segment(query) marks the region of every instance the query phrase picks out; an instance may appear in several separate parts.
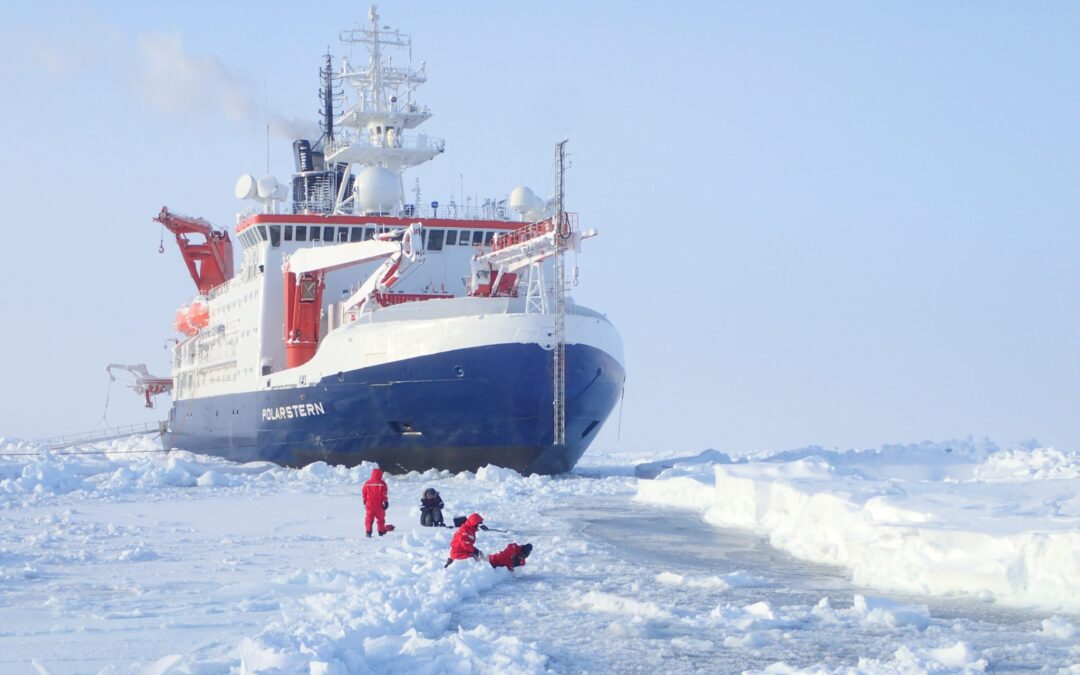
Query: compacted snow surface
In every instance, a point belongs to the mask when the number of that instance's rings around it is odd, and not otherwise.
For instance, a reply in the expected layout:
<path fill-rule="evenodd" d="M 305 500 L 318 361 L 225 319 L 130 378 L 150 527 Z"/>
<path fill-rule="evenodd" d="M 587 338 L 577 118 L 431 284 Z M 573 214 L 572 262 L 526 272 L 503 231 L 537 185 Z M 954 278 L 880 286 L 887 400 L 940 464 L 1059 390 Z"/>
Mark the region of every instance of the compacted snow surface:
<path fill-rule="evenodd" d="M 132 439 L 50 455 L 31 443 L 0 440 L 0 673 L 195 673 L 812 672 L 1080 672 L 1080 457 L 1048 448 L 998 449 L 988 443 L 931 444 L 852 454 L 810 449 L 746 460 L 709 452 L 693 458 L 657 461 L 592 451 L 571 477 L 525 477 L 495 466 L 455 475 L 437 471 L 388 477 L 394 533 L 365 539 L 359 492 L 372 467 L 241 465 L 181 452 L 163 452 L 154 440 Z M 510 533 L 480 532 L 477 545 L 491 553 L 514 541 L 536 546 L 527 566 L 514 572 L 465 561 L 443 569 L 452 529 L 420 528 L 418 499 L 426 486 L 440 490 L 450 517 L 479 511 L 488 525 Z"/>

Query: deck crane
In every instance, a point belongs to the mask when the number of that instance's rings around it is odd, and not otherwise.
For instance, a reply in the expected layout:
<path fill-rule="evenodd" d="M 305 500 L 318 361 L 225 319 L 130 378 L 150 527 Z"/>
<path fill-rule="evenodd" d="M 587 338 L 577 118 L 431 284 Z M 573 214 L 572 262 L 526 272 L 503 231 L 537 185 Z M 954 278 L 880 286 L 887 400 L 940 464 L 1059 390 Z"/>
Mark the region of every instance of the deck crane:
<path fill-rule="evenodd" d="M 554 218 L 528 224 L 510 233 L 498 236 L 493 240 L 490 251 L 476 254 L 472 259 L 469 295 L 487 297 L 516 296 L 520 271 L 527 268 L 537 275 L 540 263 L 554 256 L 558 246 L 580 251 L 580 241 L 598 235 L 596 228 L 581 231 L 571 225 L 576 219 L 569 212 L 562 228 L 557 233 Z"/>
<path fill-rule="evenodd" d="M 423 262 L 422 224 L 414 223 L 403 229 L 380 234 L 376 239 L 321 247 L 300 249 L 286 258 L 282 267 L 285 278 L 285 325 L 286 363 L 289 368 L 301 365 L 311 359 L 318 347 L 323 293 L 326 273 L 349 266 L 383 260 L 381 264 L 356 291 L 341 303 L 342 313 L 356 307 L 360 312 L 372 311 L 379 295 L 389 290 L 410 266 Z"/>
<path fill-rule="evenodd" d="M 201 294 L 206 295 L 209 290 L 230 280 L 234 275 L 232 244 L 227 230 L 215 230 L 211 224 L 202 218 L 187 216 L 172 212 L 166 207 L 162 207 L 160 213 L 153 220 L 160 223 L 174 235 L 190 274 Z M 205 242 L 200 244 L 190 242 L 187 237 L 192 234 L 204 236 Z"/>
<path fill-rule="evenodd" d="M 160 394 L 172 392 L 173 379 L 158 377 L 150 374 L 145 364 L 128 365 L 124 364 L 109 364 L 106 369 L 111 382 L 117 379 L 113 373 L 113 369 L 126 371 L 132 375 L 134 379 L 132 384 L 126 385 L 139 394 L 144 394 L 147 408 L 154 408 L 152 397 Z"/>

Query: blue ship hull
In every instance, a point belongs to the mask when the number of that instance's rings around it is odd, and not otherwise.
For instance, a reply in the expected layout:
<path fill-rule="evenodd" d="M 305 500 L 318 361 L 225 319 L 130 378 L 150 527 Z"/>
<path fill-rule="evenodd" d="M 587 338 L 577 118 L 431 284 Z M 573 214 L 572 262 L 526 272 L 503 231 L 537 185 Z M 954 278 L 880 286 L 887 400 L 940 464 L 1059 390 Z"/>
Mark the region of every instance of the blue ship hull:
<path fill-rule="evenodd" d="M 164 446 L 219 456 L 239 462 L 265 460 L 298 467 L 315 461 L 351 465 L 365 461 L 377 462 L 385 471 L 398 472 L 435 468 L 458 472 L 492 464 L 512 468 L 523 473 L 557 474 L 568 471 L 577 463 L 622 395 L 624 372 L 620 363 L 602 351 L 585 345 L 567 345 L 566 445 L 553 446 L 553 354 L 534 344 L 503 344 L 446 352 L 337 374 L 310 386 L 175 401 Z"/>

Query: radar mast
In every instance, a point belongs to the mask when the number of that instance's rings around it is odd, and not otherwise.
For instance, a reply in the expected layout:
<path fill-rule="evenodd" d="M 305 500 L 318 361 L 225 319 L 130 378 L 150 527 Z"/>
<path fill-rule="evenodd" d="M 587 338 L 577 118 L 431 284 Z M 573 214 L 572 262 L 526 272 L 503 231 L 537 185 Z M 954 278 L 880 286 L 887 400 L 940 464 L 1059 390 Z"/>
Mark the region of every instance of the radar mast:
<path fill-rule="evenodd" d="M 444 151 L 444 141 L 419 132 L 414 135 L 409 133 L 431 117 L 431 110 L 414 102 L 414 91 L 426 81 L 426 63 L 414 69 L 412 62 L 411 37 L 399 30 L 380 25 L 376 5 L 371 5 L 369 12 L 370 26 L 342 31 L 339 39 L 348 46 L 362 45 L 367 51 L 367 64 L 355 67 L 348 58 L 343 58 L 341 72 L 334 78 L 351 92 L 342 113 L 333 120 L 334 137 L 326 141 L 325 156 L 328 163 L 347 164 L 346 175 L 355 167 L 362 168 L 357 177 L 357 189 L 361 188 L 366 174 L 383 185 L 387 183 L 386 171 L 397 181 L 400 197 L 404 192 L 401 176 L 404 170 L 430 160 Z M 350 180 L 341 182 L 334 209 L 336 213 L 358 212 L 364 210 L 349 193 Z M 393 65 L 393 55 L 404 53 L 405 66 Z M 369 166 L 377 171 L 365 171 Z"/>

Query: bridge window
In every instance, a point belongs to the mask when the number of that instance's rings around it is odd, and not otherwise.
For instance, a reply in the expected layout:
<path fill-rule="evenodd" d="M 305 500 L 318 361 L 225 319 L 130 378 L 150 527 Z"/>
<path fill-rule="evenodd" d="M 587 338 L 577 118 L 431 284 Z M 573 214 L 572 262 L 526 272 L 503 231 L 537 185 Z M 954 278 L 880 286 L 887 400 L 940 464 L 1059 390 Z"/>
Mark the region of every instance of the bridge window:
<path fill-rule="evenodd" d="M 295 237 L 296 241 L 307 241 L 307 226 L 296 226 L 295 233 Z"/>
<path fill-rule="evenodd" d="M 257 230 L 259 235 L 260 240 L 267 241 L 267 235 L 266 226 L 260 225 Z"/>
<path fill-rule="evenodd" d="M 284 228 L 284 241 L 293 241 L 293 226 L 287 225 Z"/>
<path fill-rule="evenodd" d="M 369 228 L 364 228 L 364 236 L 363 238 L 365 241 L 373 239 L 375 235 L 375 228 L 367 227 Z"/>
<path fill-rule="evenodd" d="M 467 246 L 470 242 L 470 231 L 464 230 L 460 232 L 458 244 L 462 246 Z"/>
<path fill-rule="evenodd" d="M 457 230 L 447 230 L 446 234 L 445 242 L 448 246 L 457 244 Z"/>
<path fill-rule="evenodd" d="M 472 243 L 475 247 L 475 245 L 479 245 L 483 242 L 484 232 L 482 231 L 474 231 L 472 238 Z"/>
<path fill-rule="evenodd" d="M 350 228 L 346 227 L 339 227 L 337 233 L 338 234 L 337 239 L 338 242 L 348 242 L 348 232 Z"/>
<path fill-rule="evenodd" d="M 491 246 L 495 233 L 492 231 L 487 231 L 484 235 L 484 245 Z"/>
<path fill-rule="evenodd" d="M 281 225 L 269 225 L 269 231 L 270 239 L 272 247 L 277 247 L 280 245 L 281 231 Z"/>
<path fill-rule="evenodd" d="M 440 229 L 435 229 L 431 230 L 423 230 L 426 234 L 426 249 L 430 251 L 435 251 L 442 250 L 443 244 L 444 231 Z"/>
<path fill-rule="evenodd" d="M 361 241 L 363 237 L 364 229 L 359 227 L 351 228 L 350 237 L 350 242 L 356 242 Z"/>
<path fill-rule="evenodd" d="M 334 242 L 334 227 L 323 227 L 323 234 L 322 238 L 324 242 Z"/>
<path fill-rule="evenodd" d="M 310 240 L 314 242 L 315 241 L 321 241 L 321 228 L 317 226 L 314 226 L 309 229 L 311 229 L 310 236 L 311 234 Z"/>

